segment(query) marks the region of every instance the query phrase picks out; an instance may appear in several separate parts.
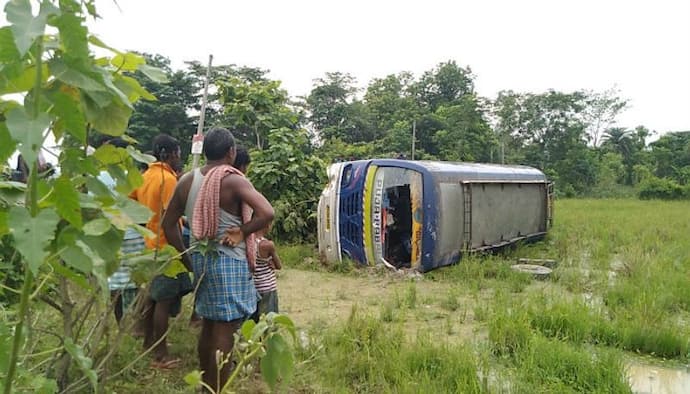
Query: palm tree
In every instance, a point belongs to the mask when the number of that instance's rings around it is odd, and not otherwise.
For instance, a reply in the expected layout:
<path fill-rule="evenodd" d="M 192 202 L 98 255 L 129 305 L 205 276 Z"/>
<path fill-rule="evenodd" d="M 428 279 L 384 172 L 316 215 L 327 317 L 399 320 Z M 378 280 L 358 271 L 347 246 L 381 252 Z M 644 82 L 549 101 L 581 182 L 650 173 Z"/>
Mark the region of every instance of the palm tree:
<path fill-rule="evenodd" d="M 634 155 L 634 132 L 631 130 L 627 130 L 624 128 L 611 128 L 606 130 L 602 137 L 602 147 L 607 148 L 621 155 L 626 169 L 626 184 L 632 184 L 632 175 L 634 163 L 633 157 Z"/>

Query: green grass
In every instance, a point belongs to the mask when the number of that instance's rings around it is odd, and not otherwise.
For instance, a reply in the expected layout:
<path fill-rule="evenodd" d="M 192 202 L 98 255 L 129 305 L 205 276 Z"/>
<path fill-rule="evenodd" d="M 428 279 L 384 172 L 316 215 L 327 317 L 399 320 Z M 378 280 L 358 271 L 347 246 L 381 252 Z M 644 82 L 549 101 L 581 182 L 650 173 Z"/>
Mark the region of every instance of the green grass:
<path fill-rule="evenodd" d="M 690 202 L 619 200 L 557 200 L 554 226 L 545 241 L 516 247 L 498 255 L 469 255 L 457 265 L 432 271 L 416 282 L 377 270 L 360 270 L 350 261 L 324 267 L 319 261 L 315 245 L 277 245 L 285 267 L 311 272 L 305 285 L 331 289 L 325 310 L 330 312 L 334 305 L 363 305 L 351 312 L 311 314 L 307 303 L 298 305 L 304 319 L 295 321 L 299 329 L 309 333 L 308 345 L 296 347 L 297 364 L 289 391 L 329 393 L 370 392 L 505 392 L 629 392 L 621 359 L 641 354 L 651 359 L 669 359 L 686 364 L 690 359 L 690 245 Z M 133 368 L 108 383 L 107 388 L 117 392 L 149 392 L 153 388 L 163 388 L 170 393 L 189 392 L 182 379 L 185 373 L 197 368 L 196 351 L 197 332 L 188 329 L 189 299 L 186 311 L 171 327 L 172 354 L 183 355 L 182 369 L 171 372 L 151 371 L 147 356 L 135 364 Z M 553 259 L 558 262 L 551 277 L 543 282 L 509 269 L 520 257 Z M 139 341 L 127 337 L 110 368 L 115 371 L 128 364 L 140 352 Z M 238 392 L 266 392 L 256 377 L 247 377 L 237 387 Z M 285 283 L 295 279 L 297 270 L 279 279 Z M 53 341 L 37 338 L 39 344 L 53 345 Z M 366 289 L 356 287 L 358 279 Z"/>
<path fill-rule="evenodd" d="M 376 318 L 362 314 L 355 308 L 343 324 L 334 326 L 321 334 L 320 350 L 302 349 L 302 357 L 312 358 L 316 352 L 317 360 L 310 365 L 319 371 L 309 376 L 317 376 L 317 386 L 328 392 L 387 392 L 406 393 L 429 392 L 452 392 L 475 393 L 481 392 L 478 371 L 477 362 L 472 351 L 466 347 L 439 342 L 437 338 L 431 338 L 422 334 L 414 340 L 406 342 L 401 325 L 386 325 Z M 311 387 L 302 389 L 309 392 Z"/>
<path fill-rule="evenodd" d="M 513 368 L 515 372 L 512 382 L 515 392 L 593 392 L 622 393 L 631 392 L 626 381 L 622 358 L 619 352 L 598 348 L 587 347 L 580 344 L 566 341 L 579 342 L 581 332 L 571 329 L 567 331 L 559 330 L 560 324 L 547 324 L 548 328 L 540 332 L 532 327 L 529 314 L 525 310 L 511 307 L 496 313 L 489 322 L 489 338 L 490 348 L 497 361 Z M 547 338 L 543 333 L 550 334 L 554 339 Z"/>

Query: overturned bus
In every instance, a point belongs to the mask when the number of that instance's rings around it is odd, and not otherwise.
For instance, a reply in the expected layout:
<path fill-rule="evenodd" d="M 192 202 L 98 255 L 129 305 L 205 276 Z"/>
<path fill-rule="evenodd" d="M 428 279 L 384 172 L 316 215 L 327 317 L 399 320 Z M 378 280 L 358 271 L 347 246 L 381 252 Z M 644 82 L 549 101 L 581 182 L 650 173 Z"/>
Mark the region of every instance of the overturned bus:
<path fill-rule="evenodd" d="M 328 184 L 322 193 L 318 207 L 318 239 L 321 258 L 330 262 L 341 261 L 345 256 L 364 265 L 382 264 L 394 268 L 412 268 L 424 272 L 459 261 L 463 253 L 495 249 L 522 241 L 542 239 L 551 224 L 553 209 L 552 185 L 541 171 L 530 167 L 486 164 L 374 159 L 335 163 L 328 168 Z"/>

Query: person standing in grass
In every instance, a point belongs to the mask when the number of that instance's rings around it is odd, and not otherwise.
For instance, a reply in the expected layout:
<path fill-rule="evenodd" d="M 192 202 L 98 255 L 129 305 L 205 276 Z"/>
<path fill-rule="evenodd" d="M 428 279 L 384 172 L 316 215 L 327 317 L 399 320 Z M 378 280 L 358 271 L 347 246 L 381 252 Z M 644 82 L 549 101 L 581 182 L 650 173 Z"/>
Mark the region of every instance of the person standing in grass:
<path fill-rule="evenodd" d="M 131 279 L 131 270 L 128 259 L 143 252 L 145 248 L 144 238 L 139 232 L 132 228 L 127 228 L 124 234 L 121 250 L 122 258 L 117 269 L 108 279 L 108 285 L 111 295 L 116 320 L 119 325 L 124 315 L 137 296 L 138 291 L 138 287 Z M 115 192 L 116 182 L 106 170 L 102 170 L 96 178 L 113 192 Z M 101 142 L 101 146 L 109 144 L 118 148 L 126 148 L 128 144 L 122 138 L 114 138 L 107 136 Z M 136 319 L 134 336 L 143 336 L 143 328 L 142 330 L 140 319 Z"/>
<path fill-rule="evenodd" d="M 257 309 L 252 318 L 257 323 L 261 315 L 271 312 L 279 313 L 278 303 L 277 280 L 275 270 L 279 270 L 283 267 L 273 242 L 264 237 L 270 229 L 264 228 L 256 233 L 256 242 L 257 246 L 256 251 L 256 265 L 254 273 L 254 282 L 257 290 L 261 298 L 257 306 Z"/>
<path fill-rule="evenodd" d="M 203 319 L 198 345 L 199 360 L 203 381 L 218 393 L 230 376 L 231 363 L 225 363 L 219 371 L 217 356 L 218 351 L 224 359 L 230 355 L 234 345 L 234 334 L 243 322 L 255 312 L 258 298 L 252 275 L 252 263 L 255 256 L 253 234 L 271 223 L 275 214 L 271 205 L 241 172 L 232 166 L 235 162 L 236 152 L 234 137 L 228 129 L 214 128 L 207 133 L 204 141 L 203 152 L 207 160 L 206 165 L 184 175 L 176 188 L 163 220 L 163 226 L 167 239 L 180 253 L 185 251 L 181 233 L 177 223 L 182 216 L 186 215 L 191 226 L 192 253 L 183 253 L 182 257 L 188 264 L 193 263 L 197 286 L 195 310 Z"/>
<path fill-rule="evenodd" d="M 165 269 L 162 274 L 155 276 L 150 282 L 144 310 L 144 328 L 145 334 L 143 346 L 147 349 L 154 345 L 153 353 L 154 359 L 151 366 L 160 369 L 168 369 L 176 367 L 181 360 L 170 356 L 168 352 L 166 337 L 168 332 L 169 318 L 180 314 L 182 297 L 193 290 L 188 271 L 192 265 L 185 266 L 182 262 L 173 261 Z M 147 248 L 159 251 L 168 243 L 161 226 L 161 222 L 177 183 L 177 170 L 181 167 L 180 148 L 178 141 L 169 135 L 162 134 L 153 139 L 153 153 L 157 161 L 149 165 L 148 169 L 143 173 L 143 184 L 129 196 L 149 208 L 154 213 L 147 224 L 147 228 L 153 233 L 153 237 L 145 239 Z M 179 220 L 175 225 L 179 228 Z"/>

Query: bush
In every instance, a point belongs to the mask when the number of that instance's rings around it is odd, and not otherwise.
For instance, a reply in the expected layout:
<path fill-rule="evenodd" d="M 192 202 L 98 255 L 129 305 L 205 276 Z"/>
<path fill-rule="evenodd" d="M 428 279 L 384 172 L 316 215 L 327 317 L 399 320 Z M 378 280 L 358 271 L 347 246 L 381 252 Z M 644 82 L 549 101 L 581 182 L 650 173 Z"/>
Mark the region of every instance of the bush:
<path fill-rule="evenodd" d="M 272 234 L 280 242 L 309 241 L 314 240 L 316 232 L 316 210 L 320 193 L 326 181 L 326 164 L 312 152 L 310 143 L 305 130 L 281 128 L 270 131 L 268 136 L 269 148 L 252 152 L 252 165 L 249 171 L 249 177 L 257 188 L 272 204 L 275 210 L 275 216 Z"/>
<path fill-rule="evenodd" d="M 638 193 L 638 198 L 646 200 L 653 199 L 674 200 L 686 198 L 690 197 L 690 188 L 685 187 L 685 188 L 674 181 L 669 179 L 652 177 L 646 180 L 640 184 L 640 189 Z"/>

